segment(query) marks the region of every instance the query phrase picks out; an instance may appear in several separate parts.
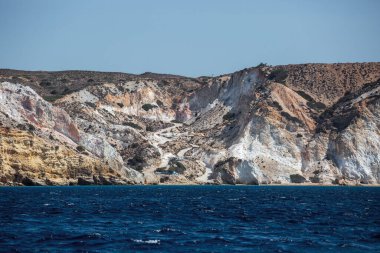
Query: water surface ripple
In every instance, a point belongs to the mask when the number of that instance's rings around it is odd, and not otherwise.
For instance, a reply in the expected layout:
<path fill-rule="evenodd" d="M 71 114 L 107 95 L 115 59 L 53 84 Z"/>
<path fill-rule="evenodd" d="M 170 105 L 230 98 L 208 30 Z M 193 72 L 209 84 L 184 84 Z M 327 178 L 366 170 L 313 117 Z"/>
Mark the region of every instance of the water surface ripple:
<path fill-rule="evenodd" d="M 108 187 L 90 186 L 86 187 L 0 187 L 0 252 L 138 252 L 143 251 L 158 252 L 380 252 L 380 187 L 298 187 L 254 186 L 112 186 Z"/>

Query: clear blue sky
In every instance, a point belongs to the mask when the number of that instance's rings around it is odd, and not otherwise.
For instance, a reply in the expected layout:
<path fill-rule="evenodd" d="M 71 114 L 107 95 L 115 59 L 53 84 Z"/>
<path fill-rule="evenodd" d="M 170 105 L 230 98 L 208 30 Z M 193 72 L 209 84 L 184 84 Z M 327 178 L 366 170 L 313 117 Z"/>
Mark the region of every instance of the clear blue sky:
<path fill-rule="evenodd" d="M 263 62 L 274 65 L 292 63 L 331 62 L 357 62 L 380 61 L 380 0 L 274 0 L 270 1 L 238 0 L 191 0 L 187 1 L 175 0 L 150 0 L 121 1 L 103 0 L 0 0 L 0 68 L 11 68 L 29 70 L 63 70 L 74 69 L 141 73 L 146 71 L 194 76 L 228 73 Z"/>

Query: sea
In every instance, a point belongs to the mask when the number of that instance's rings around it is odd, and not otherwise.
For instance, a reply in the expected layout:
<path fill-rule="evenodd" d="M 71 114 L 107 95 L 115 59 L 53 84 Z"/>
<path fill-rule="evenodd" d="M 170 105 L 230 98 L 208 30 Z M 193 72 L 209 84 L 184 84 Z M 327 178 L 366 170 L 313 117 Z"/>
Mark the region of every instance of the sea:
<path fill-rule="evenodd" d="M 0 252 L 380 252 L 380 187 L 329 187 L 307 186 L 157 186 L 79 186 L 57 187 L 0 187 Z"/>

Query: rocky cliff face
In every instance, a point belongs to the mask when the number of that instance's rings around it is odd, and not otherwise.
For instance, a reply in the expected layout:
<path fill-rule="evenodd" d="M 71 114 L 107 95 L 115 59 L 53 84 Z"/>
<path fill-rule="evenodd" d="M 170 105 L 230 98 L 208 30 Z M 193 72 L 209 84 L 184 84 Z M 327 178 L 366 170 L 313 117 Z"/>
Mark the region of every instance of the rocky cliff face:
<path fill-rule="evenodd" d="M 361 64 L 316 64 L 273 66 L 264 65 L 213 78 L 209 77 L 192 78 L 148 73 L 139 76 L 117 73 L 81 72 L 24 72 L 8 70 L 0 70 L 0 118 L 2 123 L 0 134 L 1 159 L 0 176 L 2 184 L 116 184 L 135 183 L 190 184 L 199 183 L 256 184 L 312 183 L 321 184 L 378 184 L 380 180 L 380 63 L 365 63 Z"/>
<path fill-rule="evenodd" d="M 63 109 L 55 107 L 44 100 L 30 88 L 22 85 L 3 82 L 0 86 L 0 118 L 1 122 L 0 135 L 0 159 L 1 165 L 0 180 L 2 184 L 54 185 L 71 184 L 120 184 L 142 182 L 142 175 L 140 176 L 134 171 L 123 167 L 120 155 L 106 142 L 100 138 L 84 132 L 80 130 L 75 122 Z"/>

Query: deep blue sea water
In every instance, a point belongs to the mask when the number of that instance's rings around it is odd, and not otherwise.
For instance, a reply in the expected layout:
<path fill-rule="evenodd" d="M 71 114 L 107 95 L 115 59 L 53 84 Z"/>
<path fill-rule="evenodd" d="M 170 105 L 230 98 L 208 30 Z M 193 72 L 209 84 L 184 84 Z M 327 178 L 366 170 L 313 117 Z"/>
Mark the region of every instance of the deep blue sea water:
<path fill-rule="evenodd" d="M 354 187 L 250 186 L 91 186 L 87 187 L 0 187 L 0 252 L 137 252 L 141 251 L 158 252 L 380 252 L 380 187 Z"/>

